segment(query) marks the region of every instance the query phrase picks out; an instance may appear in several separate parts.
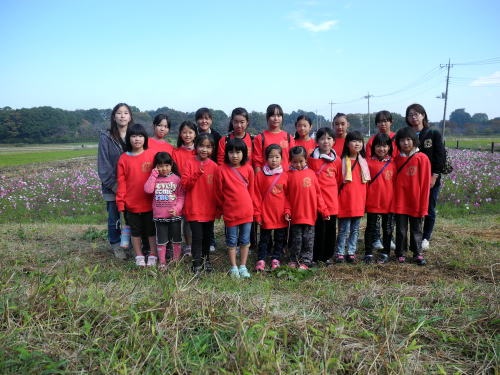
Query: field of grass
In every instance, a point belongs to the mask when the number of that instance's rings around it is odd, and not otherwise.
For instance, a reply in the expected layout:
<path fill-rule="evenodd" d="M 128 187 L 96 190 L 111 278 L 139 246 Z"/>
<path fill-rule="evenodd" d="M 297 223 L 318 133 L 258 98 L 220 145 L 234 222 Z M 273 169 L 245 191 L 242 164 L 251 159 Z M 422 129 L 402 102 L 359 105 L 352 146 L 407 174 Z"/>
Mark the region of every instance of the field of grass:
<path fill-rule="evenodd" d="M 97 156 L 97 150 L 95 145 L 72 145 L 45 145 L 43 146 L 4 147 L 0 147 L 0 168 L 12 166 L 18 166 L 35 163 L 44 163 L 54 161 L 65 160 L 80 157 Z"/>
<path fill-rule="evenodd" d="M 152 268 L 137 269 L 132 261 L 117 261 L 107 250 L 104 211 L 95 174 L 95 158 L 2 169 L 0 188 L 0 255 L 2 259 L 0 274 L 0 374 L 67 374 L 84 373 L 107 374 L 271 374 L 407 374 L 497 374 L 499 369 L 500 325 L 498 282 L 500 275 L 498 189 L 481 190 L 472 198 L 480 202 L 467 209 L 453 200 L 466 198 L 456 190 L 445 190 L 443 195 L 456 194 L 448 204 L 458 207 L 439 216 L 426 267 L 392 262 L 386 265 L 347 264 L 322 267 L 305 272 L 285 268 L 243 280 L 233 280 L 227 275 L 228 261 L 223 246 L 221 221 L 216 223 L 217 251 L 211 256 L 217 272 L 197 278 L 191 277 L 189 257 L 164 273 Z M 467 166 L 461 166 L 446 180 L 454 185 L 471 184 L 471 177 L 458 174 Z M 32 175 L 45 182 L 29 190 Z M 253 252 L 250 265 L 256 260 Z"/>
<path fill-rule="evenodd" d="M 500 152 L 500 137 L 494 137 L 496 136 L 488 137 L 466 137 L 446 136 L 446 146 L 450 148 L 461 149 L 466 149 L 486 151 L 491 151 L 492 142 L 494 144 L 494 152 Z"/>

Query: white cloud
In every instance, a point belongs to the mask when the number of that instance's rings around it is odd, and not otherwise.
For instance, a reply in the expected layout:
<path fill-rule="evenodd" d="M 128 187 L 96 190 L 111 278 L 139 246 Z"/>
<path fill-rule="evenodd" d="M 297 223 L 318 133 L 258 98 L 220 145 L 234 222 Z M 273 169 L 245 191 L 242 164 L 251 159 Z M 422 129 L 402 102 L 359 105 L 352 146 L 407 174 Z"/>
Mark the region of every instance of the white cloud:
<path fill-rule="evenodd" d="M 299 27 L 307 30 L 313 32 L 322 32 L 330 30 L 330 29 L 338 23 L 338 21 L 334 20 L 330 20 L 320 23 L 316 24 L 312 22 L 308 21 L 299 21 L 297 25 Z"/>
<path fill-rule="evenodd" d="M 485 86 L 496 85 L 500 84 L 500 71 L 498 71 L 488 76 L 482 77 L 481 77 L 471 82 L 470 86 Z"/>

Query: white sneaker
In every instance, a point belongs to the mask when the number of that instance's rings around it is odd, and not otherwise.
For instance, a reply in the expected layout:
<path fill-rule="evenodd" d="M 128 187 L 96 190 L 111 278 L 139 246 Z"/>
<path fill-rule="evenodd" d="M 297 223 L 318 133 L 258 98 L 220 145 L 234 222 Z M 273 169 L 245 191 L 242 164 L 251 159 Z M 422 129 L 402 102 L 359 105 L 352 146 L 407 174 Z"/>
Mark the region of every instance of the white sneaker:
<path fill-rule="evenodd" d="M 209 251 L 211 252 L 215 252 L 216 250 L 215 246 L 214 245 L 210 245 Z"/>
<path fill-rule="evenodd" d="M 395 250 L 396 248 L 396 244 L 392 241 L 391 240 L 390 248 L 391 250 Z"/>
<path fill-rule="evenodd" d="M 379 240 L 375 240 L 377 241 L 373 242 L 372 247 L 373 249 L 378 250 L 382 250 L 384 247 L 381 241 Z"/>
<path fill-rule="evenodd" d="M 146 265 L 145 261 L 145 257 L 143 256 L 136 256 L 136 265 L 140 267 L 145 267 Z"/>
<path fill-rule="evenodd" d="M 423 239 L 421 245 L 422 250 L 428 250 L 430 246 L 429 241 L 427 239 Z"/>
<path fill-rule="evenodd" d="M 148 255 L 147 265 L 148 267 L 155 266 L 157 263 L 157 257 L 155 256 L 150 255 L 149 257 Z"/>

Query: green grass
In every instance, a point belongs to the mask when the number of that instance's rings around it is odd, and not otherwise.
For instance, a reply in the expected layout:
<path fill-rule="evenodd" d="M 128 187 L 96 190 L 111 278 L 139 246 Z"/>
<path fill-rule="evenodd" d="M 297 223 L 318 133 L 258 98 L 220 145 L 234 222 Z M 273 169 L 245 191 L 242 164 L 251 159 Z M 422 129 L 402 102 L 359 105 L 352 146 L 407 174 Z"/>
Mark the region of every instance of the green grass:
<path fill-rule="evenodd" d="M 446 136 L 446 146 L 449 148 L 468 149 L 475 150 L 490 151 L 492 141 L 495 145 L 494 149 L 496 152 L 500 151 L 500 137 L 464 137 Z M 458 141 L 458 147 L 456 146 Z"/>
<path fill-rule="evenodd" d="M 67 150 L 48 150 L 26 151 L 21 148 L 17 151 L 1 152 L 0 168 L 6 167 L 19 166 L 34 163 L 44 163 L 81 157 L 95 156 L 97 153 L 97 149 L 87 148 L 78 148 Z"/>

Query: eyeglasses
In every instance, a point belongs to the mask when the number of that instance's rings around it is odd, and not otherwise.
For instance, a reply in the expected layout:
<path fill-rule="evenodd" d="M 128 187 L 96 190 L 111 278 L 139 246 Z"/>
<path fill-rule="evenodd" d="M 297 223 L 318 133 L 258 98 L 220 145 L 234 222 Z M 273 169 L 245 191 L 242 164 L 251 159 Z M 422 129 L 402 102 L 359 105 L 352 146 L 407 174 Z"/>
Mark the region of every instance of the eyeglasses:
<path fill-rule="evenodd" d="M 391 121 L 392 120 L 385 119 L 381 119 L 376 122 L 378 123 L 390 123 Z"/>
<path fill-rule="evenodd" d="M 421 114 L 417 112 L 412 112 L 414 113 L 410 113 L 406 116 L 409 118 L 416 118 L 420 116 Z"/>

